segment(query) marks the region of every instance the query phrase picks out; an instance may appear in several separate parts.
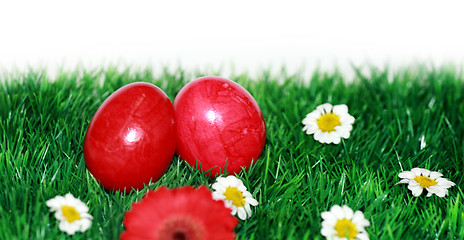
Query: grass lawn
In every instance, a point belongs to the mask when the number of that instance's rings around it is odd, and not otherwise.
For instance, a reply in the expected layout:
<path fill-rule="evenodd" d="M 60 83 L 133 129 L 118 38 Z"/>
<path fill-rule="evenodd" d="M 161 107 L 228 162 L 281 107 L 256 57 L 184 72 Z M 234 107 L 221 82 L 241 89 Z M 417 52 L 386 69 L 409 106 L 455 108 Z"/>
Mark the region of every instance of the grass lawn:
<path fill-rule="evenodd" d="M 464 235 L 464 195 L 462 189 L 464 182 L 464 81 L 462 73 L 449 67 L 427 69 L 419 65 L 390 74 L 385 71 L 372 69 L 368 75 L 358 73 L 353 81 L 346 81 L 340 74 L 315 71 L 311 78 L 287 74 L 284 70 L 278 74 L 263 72 L 261 76 L 251 79 L 244 73 L 231 78 L 247 89 L 255 98 L 262 110 L 267 125 L 267 138 L 265 148 L 259 160 L 246 172 L 242 171 L 239 176 L 260 205 L 253 208 L 253 217 L 245 221 L 240 221 L 236 229 L 237 239 L 321 239 L 321 213 L 337 203 L 363 212 L 372 225 L 366 228 L 371 239 L 461 239 Z M 0 85 L 0 189 L 0 239 L 67 239 L 67 234 L 58 230 L 58 223 L 45 204 L 46 200 L 70 192 L 76 197 L 87 203 L 94 218 L 91 228 L 87 232 L 74 234 L 73 239 L 117 239 L 124 229 L 122 222 L 125 212 L 150 189 L 155 189 L 159 186 L 176 187 L 188 185 L 209 185 L 214 181 L 199 174 L 175 156 L 164 177 L 144 189 L 127 195 L 104 191 L 86 169 L 83 153 L 83 141 L 87 127 L 93 115 L 102 102 L 119 87 L 134 81 L 150 82 L 160 87 L 173 101 L 178 91 L 189 81 L 205 74 L 200 72 L 168 71 L 163 69 L 130 71 L 108 70 L 64 72 L 53 82 L 49 81 L 41 71 L 2 74 L 3 81 Z M 321 144 L 302 131 L 302 119 L 317 106 L 326 102 L 348 105 L 350 114 L 356 118 L 350 138 L 337 145 Z M 439 172 L 456 184 L 445 198 L 420 196 L 415 198 L 405 185 L 395 185 L 399 180 L 398 173 L 416 167 L 420 167 Z"/>

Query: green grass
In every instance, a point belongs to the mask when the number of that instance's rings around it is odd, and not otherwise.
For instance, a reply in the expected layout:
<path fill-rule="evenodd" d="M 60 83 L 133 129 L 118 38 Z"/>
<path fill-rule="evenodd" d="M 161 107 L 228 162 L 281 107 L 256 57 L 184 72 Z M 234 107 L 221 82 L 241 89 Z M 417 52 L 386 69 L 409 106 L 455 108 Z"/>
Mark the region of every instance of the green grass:
<path fill-rule="evenodd" d="M 242 85 L 255 97 L 264 115 L 267 127 L 267 141 L 260 159 L 246 172 L 241 172 L 239 176 L 260 204 L 253 209 L 254 216 L 250 220 L 240 222 L 236 229 L 237 239 L 321 239 L 321 212 L 326 211 L 333 205 L 346 205 L 363 212 L 372 225 L 366 229 L 372 239 L 461 239 L 464 234 L 464 195 L 462 189 L 464 181 L 464 82 L 462 73 L 450 67 L 432 68 L 415 66 L 392 73 L 372 68 L 367 76 L 359 72 L 353 81 L 346 81 L 340 74 L 315 71 L 312 77 L 305 79 L 300 74 L 290 75 L 284 71 L 275 75 L 265 71 L 261 76 L 251 79 L 246 74 L 238 74 L 231 78 Z M 140 199 L 148 189 L 155 189 L 161 185 L 170 187 L 208 185 L 214 181 L 195 171 L 176 157 L 167 172 L 161 179 L 142 190 L 128 194 L 106 192 L 92 177 L 86 169 L 83 154 L 83 142 L 87 126 L 100 104 L 119 87 L 134 81 L 151 82 L 162 88 L 172 100 L 185 83 L 206 73 L 186 73 L 180 69 L 171 72 L 163 69 L 118 72 L 112 68 L 108 70 L 77 70 L 73 72 L 62 72 L 54 82 L 49 81 L 42 71 L 2 74 L 4 82 L 0 86 L 0 129 L 1 133 L 0 160 L 0 239 L 66 239 L 67 235 L 58 230 L 58 223 L 45 205 L 46 200 L 69 192 L 87 203 L 94 218 L 92 227 L 86 232 L 74 234 L 73 239 L 116 239 L 124 229 L 122 219 L 133 202 Z M 350 114 L 356 118 L 351 137 L 337 145 L 324 145 L 302 132 L 301 120 L 317 106 L 326 102 L 348 105 Z M 446 197 L 413 197 L 406 185 L 395 185 L 399 171 L 422 167 L 441 172 L 456 184 Z M 420 148 L 422 137 L 427 145 Z"/>

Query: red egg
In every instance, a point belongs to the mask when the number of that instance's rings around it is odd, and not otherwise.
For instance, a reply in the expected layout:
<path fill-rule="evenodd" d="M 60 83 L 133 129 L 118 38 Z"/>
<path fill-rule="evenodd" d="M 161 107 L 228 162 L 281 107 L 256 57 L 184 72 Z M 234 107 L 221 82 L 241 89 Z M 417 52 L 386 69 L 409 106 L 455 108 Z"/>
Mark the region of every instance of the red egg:
<path fill-rule="evenodd" d="M 264 119 L 261 110 L 252 96 L 240 85 L 230 80 L 218 77 L 202 77 L 191 82 L 181 89 L 174 101 L 174 106 L 176 118 L 177 140 L 177 153 L 193 167 L 200 167 L 205 172 L 211 169 L 208 174 L 211 178 L 218 173 L 223 173 L 225 167 L 228 174 L 238 173 L 243 167 L 248 168 L 253 160 L 257 161 L 265 145 L 266 132 Z"/>
<path fill-rule="evenodd" d="M 175 126 L 175 116 L 173 106 L 167 95 L 160 88 L 148 83 L 139 82 L 126 85 L 119 89 L 107 98 L 99 108 L 93 117 L 87 130 L 84 142 L 84 155 L 87 168 L 97 180 L 108 190 L 123 190 L 128 193 L 132 188 L 140 189 L 151 180 L 156 182 L 167 169 L 171 162 L 175 152 L 176 141 Z"/>

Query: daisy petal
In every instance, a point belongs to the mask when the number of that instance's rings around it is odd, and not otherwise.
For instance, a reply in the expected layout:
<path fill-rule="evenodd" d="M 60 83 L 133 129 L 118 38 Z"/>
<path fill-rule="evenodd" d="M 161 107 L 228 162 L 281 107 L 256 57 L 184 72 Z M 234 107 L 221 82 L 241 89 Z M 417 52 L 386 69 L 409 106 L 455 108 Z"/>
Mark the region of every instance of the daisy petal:
<path fill-rule="evenodd" d="M 436 179 L 443 176 L 444 175 L 438 172 L 433 171 L 433 172 L 430 173 L 429 177 L 432 179 Z"/>
<path fill-rule="evenodd" d="M 321 142 L 322 137 L 323 133 L 321 131 L 317 131 L 314 135 L 314 139 Z"/>
<path fill-rule="evenodd" d="M 348 130 L 341 126 L 336 126 L 335 128 L 335 132 L 341 137 L 347 139 L 349 138 L 350 134 L 349 130 Z"/>
<path fill-rule="evenodd" d="M 422 172 L 423 169 L 421 168 L 414 168 L 412 170 L 411 168 L 411 172 L 415 175 L 413 176 L 420 176 Z"/>
<path fill-rule="evenodd" d="M 444 197 L 446 195 L 447 191 L 447 190 L 443 188 L 437 187 L 431 186 L 433 187 L 427 188 L 428 192 L 433 193 L 431 194 L 435 194 L 439 197 Z"/>
<path fill-rule="evenodd" d="M 408 179 L 403 179 L 401 180 L 397 183 L 395 185 L 401 184 L 405 184 L 410 182 L 410 180 Z"/>
<path fill-rule="evenodd" d="M 336 217 L 340 219 L 345 218 L 344 213 L 342 207 L 341 207 L 338 205 L 334 205 L 330 210 L 330 212 L 336 216 Z"/>
<path fill-rule="evenodd" d="M 415 175 L 413 172 L 409 171 L 402 171 L 404 172 L 400 172 L 398 175 L 399 178 L 405 178 L 412 179 L 416 176 Z"/>
<path fill-rule="evenodd" d="M 335 144 L 339 144 L 341 142 L 341 138 L 339 136 L 335 136 L 331 139 L 331 143 Z"/>
<path fill-rule="evenodd" d="M 332 212 L 327 211 L 326 212 L 322 212 L 321 215 L 322 219 L 326 220 L 331 218 L 334 216 L 330 213 Z M 333 219 L 335 219 L 334 217 Z"/>
<path fill-rule="evenodd" d="M 456 185 L 455 184 L 455 183 L 448 180 L 449 179 L 444 178 L 440 178 L 436 180 L 438 184 L 436 184 L 442 187 L 447 188 L 448 188 Z"/>
<path fill-rule="evenodd" d="M 360 226 L 365 227 L 370 225 L 370 223 L 367 219 L 366 221 L 364 214 L 360 211 L 359 210 L 355 212 L 352 219 L 353 219 L 353 222 Z"/>
<path fill-rule="evenodd" d="M 363 233 L 358 233 L 356 236 L 357 239 L 362 240 L 369 240 L 369 238 L 367 232 L 361 232 Z"/>
<path fill-rule="evenodd" d="M 257 206 L 259 204 L 258 201 L 253 198 L 247 198 L 246 200 L 249 204 L 253 206 Z"/>
<path fill-rule="evenodd" d="M 423 188 L 419 186 L 414 186 L 410 184 L 408 187 L 408 189 L 412 192 L 413 196 L 417 197 L 422 194 L 423 190 Z"/>
<path fill-rule="evenodd" d="M 242 220 L 246 220 L 247 216 L 245 209 L 242 207 L 241 207 L 237 209 L 238 215 L 238 217 Z"/>
<path fill-rule="evenodd" d="M 326 104 L 323 104 L 317 107 L 317 110 L 321 112 L 322 113 L 330 113 L 332 110 L 332 105 L 328 103 L 324 103 Z"/>
<path fill-rule="evenodd" d="M 348 109 L 347 105 L 343 104 L 339 105 L 337 105 L 333 106 L 333 108 L 332 112 L 338 115 L 348 114 L 346 113 L 348 113 Z"/>
<path fill-rule="evenodd" d="M 424 176 L 429 176 L 431 172 L 431 171 L 426 169 L 422 169 L 421 171 L 421 175 Z"/>

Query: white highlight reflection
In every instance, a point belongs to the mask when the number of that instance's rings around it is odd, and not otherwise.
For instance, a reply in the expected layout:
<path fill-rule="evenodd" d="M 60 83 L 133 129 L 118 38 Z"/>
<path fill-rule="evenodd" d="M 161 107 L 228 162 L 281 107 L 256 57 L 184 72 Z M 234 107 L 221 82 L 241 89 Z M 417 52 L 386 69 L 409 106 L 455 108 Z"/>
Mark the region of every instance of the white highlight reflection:
<path fill-rule="evenodd" d="M 216 119 L 216 114 L 213 110 L 209 110 L 206 114 L 207 119 L 212 123 L 214 123 L 214 122 Z"/>
<path fill-rule="evenodd" d="M 140 133 L 140 129 L 134 128 L 130 128 L 129 131 L 125 137 L 125 141 L 129 143 L 133 143 L 139 141 L 141 137 Z"/>

